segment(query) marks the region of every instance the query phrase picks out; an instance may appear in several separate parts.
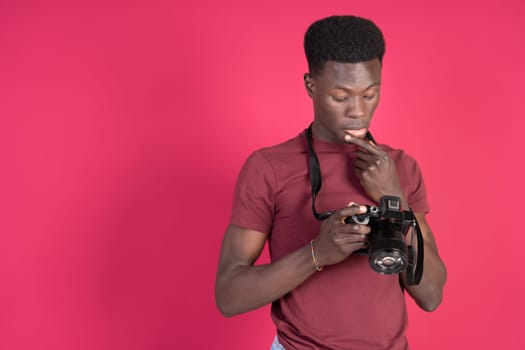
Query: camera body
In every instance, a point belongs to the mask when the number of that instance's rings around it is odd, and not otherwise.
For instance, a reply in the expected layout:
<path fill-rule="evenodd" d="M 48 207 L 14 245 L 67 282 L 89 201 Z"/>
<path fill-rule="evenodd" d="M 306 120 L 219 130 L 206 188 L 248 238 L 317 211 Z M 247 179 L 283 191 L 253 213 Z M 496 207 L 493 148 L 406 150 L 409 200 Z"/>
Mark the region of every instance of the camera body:
<path fill-rule="evenodd" d="M 400 197 L 390 196 L 381 197 L 379 206 L 367 206 L 367 212 L 363 214 L 348 217 L 343 221 L 346 223 L 355 223 L 367 225 L 371 226 L 371 231 L 369 235 L 369 244 L 367 249 L 357 251 L 358 254 L 368 254 L 370 266 L 377 272 L 388 275 L 400 272 L 413 262 L 413 256 L 412 247 L 407 246 L 405 242 L 405 236 L 411 226 L 415 225 L 415 221 L 410 212 L 405 212 L 401 211 Z"/>

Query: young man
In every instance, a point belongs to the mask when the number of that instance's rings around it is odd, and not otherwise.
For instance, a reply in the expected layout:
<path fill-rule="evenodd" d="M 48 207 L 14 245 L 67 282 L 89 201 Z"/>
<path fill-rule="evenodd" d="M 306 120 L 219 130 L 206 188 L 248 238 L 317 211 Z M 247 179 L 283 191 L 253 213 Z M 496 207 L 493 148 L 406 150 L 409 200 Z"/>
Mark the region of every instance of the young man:
<path fill-rule="evenodd" d="M 304 75 L 305 90 L 313 100 L 314 118 L 310 128 L 284 143 L 254 152 L 247 160 L 238 178 L 231 221 L 224 237 L 216 283 L 216 301 L 221 312 L 227 316 L 243 313 L 270 303 L 278 334 L 271 349 L 408 349 L 405 334 L 407 318 L 404 291 L 408 293 L 423 310 L 432 311 L 441 303 L 446 276 L 446 269 L 438 254 L 434 238 L 425 218 L 428 208 L 423 180 L 417 163 L 402 151 L 372 142 L 368 130 L 379 99 L 384 41 L 381 31 L 369 20 L 351 16 L 334 16 L 317 21 L 308 28 L 304 44 L 310 72 Z M 346 222 L 344 218 L 366 212 L 365 204 L 377 205 L 384 195 L 399 197 L 402 210 L 412 209 L 420 225 L 424 241 L 424 270 L 421 282 L 415 286 L 407 284 L 407 271 L 396 274 L 379 274 L 370 267 L 367 255 L 355 253 L 368 246 L 371 228 L 367 225 Z M 272 263 L 265 265 L 254 265 L 268 239 Z M 313 206 L 312 191 L 317 192 L 313 184 L 319 170 L 322 187 L 318 192 Z M 317 157 L 318 165 L 312 167 L 312 157 Z M 325 215 L 316 213 L 335 210 Z"/>

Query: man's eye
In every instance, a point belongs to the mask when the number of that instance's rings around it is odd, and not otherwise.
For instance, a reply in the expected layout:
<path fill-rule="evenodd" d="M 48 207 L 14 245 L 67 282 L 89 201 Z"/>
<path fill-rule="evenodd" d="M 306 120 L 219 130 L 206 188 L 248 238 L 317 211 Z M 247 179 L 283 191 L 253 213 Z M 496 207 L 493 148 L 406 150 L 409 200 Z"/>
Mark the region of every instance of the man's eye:
<path fill-rule="evenodd" d="M 343 102 L 347 100 L 348 98 L 348 96 L 342 95 L 335 95 L 337 96 L 333 96 L 333 99 L 338 102 Z"/>
<path fill-rule="evenodd" d="M 369 101 L 375 98 L 376 95 L 374 94 L 372 95 L 364 95 L 363 98 L 364 99 L 367 101 Z"/>

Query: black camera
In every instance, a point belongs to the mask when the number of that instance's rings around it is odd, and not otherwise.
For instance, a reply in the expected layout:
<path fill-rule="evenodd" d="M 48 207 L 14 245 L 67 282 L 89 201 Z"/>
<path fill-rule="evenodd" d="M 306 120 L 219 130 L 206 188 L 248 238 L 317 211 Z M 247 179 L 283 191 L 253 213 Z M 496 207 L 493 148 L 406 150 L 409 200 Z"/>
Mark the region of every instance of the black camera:
<path fill-rule="evenodd" d="M 367 206 L 367 212 L 363 214 L 352 216 L 345 218 L 345 223 L 355 223 L 367 225 L 371 227 L 368 249 L 363 249 L 356 252 L 359 254 L 368 254 L 370 266 L 376 271 L 383 274 L 393 274 L 398 273 L 407 268 L 408 265 L 414 265 L 414 255 L 412 247 L 405 244 L 405 236 L 411 226 L 415 226 L 415 218 L 411 212 L 401 211 L 400 197 L 390 196 L 381 197 L 379 207 L 375 206 Z"/>

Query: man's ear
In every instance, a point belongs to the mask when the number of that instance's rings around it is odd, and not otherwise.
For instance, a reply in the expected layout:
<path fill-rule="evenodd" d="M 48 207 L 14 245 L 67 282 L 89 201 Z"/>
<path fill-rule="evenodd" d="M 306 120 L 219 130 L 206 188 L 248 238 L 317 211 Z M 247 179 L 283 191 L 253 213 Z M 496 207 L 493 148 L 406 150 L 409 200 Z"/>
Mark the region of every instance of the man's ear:
<path fill-rule="evenodd" d="M 313 97 L 313 93 L 314 83 L 310 73 L 305 73 L 304 76 L 304 82 L 307 93 L 310 97 Z"/>

